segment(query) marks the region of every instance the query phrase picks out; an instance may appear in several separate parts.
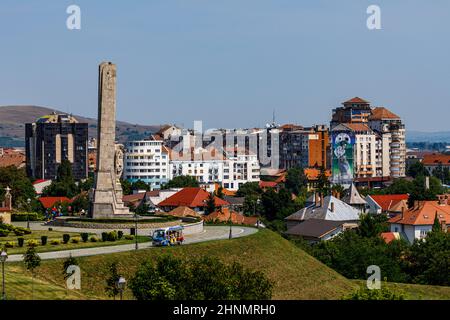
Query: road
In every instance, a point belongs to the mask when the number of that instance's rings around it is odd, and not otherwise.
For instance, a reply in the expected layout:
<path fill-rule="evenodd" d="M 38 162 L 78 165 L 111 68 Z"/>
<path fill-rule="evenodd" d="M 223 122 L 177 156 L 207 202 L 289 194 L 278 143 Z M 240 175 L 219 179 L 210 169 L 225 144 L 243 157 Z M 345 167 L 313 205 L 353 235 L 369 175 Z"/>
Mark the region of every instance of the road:
<path fill-rule="evenodd" d="M 123 245 L 100 247 L 81 249 L 38 253 L 42 260 L 59 259 L 64 259 L 70 256 L 75 257 L 82 257 L 131 251 L 135 250 L 135 244 L 126 244 L 128 245 Z M 198 234 L 186 235 L 184 245 L 192 244 L 206 241 L 228 239 L 229 237 L 229 227 L 225 226 L 205 226 L 203 232 Z M 237 238 L 247 236 L 256 233 L 257 229 L 248 227 L 234 226 L 232 228 L 232 237 Z M 18 262 L 23 260 L 23 255 L 9 255 L 7 262 Z M 139 243 L 139 250 L 143 249 L 154 248 L 151 242 Z M 150 231 L 146 230 L 142 230 L 142 235 L 148 235 Z M 79 232 L 79 230 L 73 230 L 71 231 L 64 228 L 68 232 Z M 33 224 L 32 229 L 36 230 L 36 226 Z M 83 232 L 90 232 L 90 231 L 83 229 Z M 52 228 L 57 232 L 57 228 Z"/>

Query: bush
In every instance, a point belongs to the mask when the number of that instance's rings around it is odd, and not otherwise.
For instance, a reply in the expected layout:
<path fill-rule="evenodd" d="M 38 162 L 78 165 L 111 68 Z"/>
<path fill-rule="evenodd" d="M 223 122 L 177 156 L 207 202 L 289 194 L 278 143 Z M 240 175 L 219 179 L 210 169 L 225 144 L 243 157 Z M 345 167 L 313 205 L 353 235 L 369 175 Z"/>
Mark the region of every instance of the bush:
<path fill-rule="evenodd" d="M 75 237 L 71 239 L 71 242 L 75 244 L 77 244 L 82 240 L 80 239 L 81 238 Z"/>
<path fill-rule="evenodd" d="M 118 235 L 116 231 L 112 231 L 108 233 L 107 236 L 107 241 L 113 242 L 117 240 L 118 239 Z"/>
<path fill-rule="evenodd" d="M 47 244 L 48 236 L 41 236 L 41 244 L 44 246 Z"/>
<path fill-rule="evenodd" d="M 118 231 L 118 239 L 121 240 L 122 239 L 124 235 L 123 231 Z"/>
<path fill-rule="evenodd" d="M 43 220 L 44 216 L 38 213 L 34 212 L 32 213 L 13 213 L 11 216 L 11 220 L 14 221 L 39 221 Z"/>
<path fill-rule="evenodd" d="M 63 243 L 66 244 L 68 243 L 70 239 L 70 235 L 68 234 L 63 234 Z"/>
<path fill-rule="evenodd" d="M 13 248 L 14 246 L 14 242 L 6 242 L 4 245 L 5 248 Z"/>
<path fill-rule="evenodd" d="M 51 245 L 58 245 L 62 242 L 61 241 L 57 239 L 54 239 L 50 241 Z"/>
<path fill-rule="evenodd" d="M 30 247 L 37 247 L 39 244 L 37 240 L 28 240 L 27 242 L 27 246 Z"/>
<path fill-rule="evenodd" d="M 348 295 L 345 296 L 341 299 L 346 300 L 405 300 L 405 296 L 402 292 L 398 292 L 388 289 L 383 283 L 381 289 L 375 289 L 371 290 L 365 287 L 361 287 L 360 289 L 356 290 Z"/>
<path fill-rule="evenodd" d="M 143 263 L 129 282 L 129 286 L 134 296 L 138 300 L 245 300 L 267 300 L 272 298 L 273 283 L 260 271 L 253 271 L 245 268 L 240 264 L 236 262 L 230 265 L 225 264 L 216 258 L 205 257 L 188 261 L 171 256 L 162 256 L 157 259 L 156 265 L 149 261 Z"/>
<path fill-rule="evenodd" d="M 106 232 L 102 232 L 101 237 L 102 237 L 102 241 L 105 242 L 107 241 L 108 237 L 108 233 Z"/>
<path fill-rule="evenodd" d="M 53 228 L 48 228 L 48 231 L 53 231 Z"/>
<path fill-rule="evenodd" d="M 133 240 L 134 238 L 134 236 L 132 235 L 126 235 L 123 237 L 127 240 Z"/>
<path fill-rule="evenodd" d="M 98 237 L 94 236 L 91 236 L 90 239 L 91 242 L 98 242 L 99 241 Z"/>
<path fill-rule="evenodd" d="M 6 229 L 0 229 L 0 237 L 7 237 L 9 235 L 10 231 Z"/>
<path fill-rule="evenodd" d="M 23 247 L 24 245 L 24 238 L 20 237 L 18 239 L 18 245 L 19 247 Z"/>
<path fill-rule="evenodd" d="M 14 232 L 16 236 L 20 236 L 27 235 L 32 233 L 30 229 L 20 227 L 16 227 L 13 229 L 13 233 Z"/>
<path fill-rule="evenodd" d="M 82 233 L 80 234 L 81 236 L 82 241 L 86 243 L 89 239 L 89 234 L 87 233 Z"/>

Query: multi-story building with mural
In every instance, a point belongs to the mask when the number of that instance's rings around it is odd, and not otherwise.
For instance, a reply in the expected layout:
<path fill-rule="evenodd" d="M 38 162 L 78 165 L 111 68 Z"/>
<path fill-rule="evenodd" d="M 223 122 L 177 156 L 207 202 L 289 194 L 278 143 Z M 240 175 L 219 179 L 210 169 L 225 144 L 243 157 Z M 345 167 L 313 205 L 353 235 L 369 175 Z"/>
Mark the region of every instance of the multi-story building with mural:
<path fill-rule="evenodd" d="M 332 139 L 332 174 L 334 183 L 347 184 L 353 181 L 369 184 L 376 184 L 388 180 L 405 176 L 406 158 L 405 127 L 400 117 L 383 107 L 371 107 L 369 102 L 357 97 L 343 103 L 343 107 L 334 109 L 330 126 Z"/>

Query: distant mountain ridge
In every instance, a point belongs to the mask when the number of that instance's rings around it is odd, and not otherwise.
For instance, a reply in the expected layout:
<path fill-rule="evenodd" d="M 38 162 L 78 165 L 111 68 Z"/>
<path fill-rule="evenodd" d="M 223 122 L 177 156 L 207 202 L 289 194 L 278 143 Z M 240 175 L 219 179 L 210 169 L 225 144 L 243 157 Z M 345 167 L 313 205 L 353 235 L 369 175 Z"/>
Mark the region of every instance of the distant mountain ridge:
<path fill-rule="evenodd" d="M 435 143 L 440 142 L 449 143 L 450 145 L 450 131 L 434 132 L 429 132 L 411 131 L 407 131 L 406 134 L 406 138 L 407 142 L 426 142 Z"/>
<path fill-rule="evenodd" d="M 68 113 L 47 107 L 35 106 L 0 106 L 0 146 L 11 147 L 20 147 L 24 145 L 25 127 L 25 123 L 33 123 L 40 117 L 50 114 L 54 112 L 63 114 Z M 117 121 L 116 139 L 121 143 L 131 140 L 147 137 L 160 129 L 161 125 L 142 125 L 132 124 L 121 121 Z M 89 137 L 97 137 L 97 120 L 92 118 L 84 117 L 76 114 L 72 115 L 80 122 L 89 124 Z"/>

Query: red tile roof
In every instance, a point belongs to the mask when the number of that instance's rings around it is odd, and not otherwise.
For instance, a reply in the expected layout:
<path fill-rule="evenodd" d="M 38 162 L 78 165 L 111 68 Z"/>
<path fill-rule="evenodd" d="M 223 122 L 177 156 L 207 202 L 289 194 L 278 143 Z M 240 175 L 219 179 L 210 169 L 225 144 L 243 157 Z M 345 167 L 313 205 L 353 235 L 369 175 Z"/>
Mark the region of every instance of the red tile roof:
<path fill-rule="evenodd" d="M 445 221 L 446 223 L 450 222 L 450 205 L 447 204 L 441 205 L 436 201 L 422 201 L 420 205 L 401 214 L 399 214 L 389 220 L 389 223 L 403 224 L 408 225 L 433 225 L 437 213 L 438 218 L 441 223 Z"/>
<path fill-rule="evenodd" d="M 232 224 L 256 225 L 258 220 L 258 217 L 247 217 L 239 213 L 232 211 L 230 212 L 229 208 L 224 208 L 220 211 L 216 211 L 208 215 L 203 218 L 204 221 L 215 222 L 228 222 L 231 220 Z M 231 214 L 231 219 L 230 217 Z"/>
<path fill-rule="evenodd" d="M 42 197 L 38 199 L 44 207 L 45 208 L 52 208 L 55 204 L 59 202 L 62 203 L 71 203 L 72 201 L 72 200 L 66 197 Z"/>
<path fill-rule="evenodd" d="M 199 207 L 206 207 L 206 202 L 209 196 L 208 192 L 201 188 L 189 187 L 190 188 L 185 188 L 158 204 L 161 207 L 173 207 L 184 206 L 192 208 Z M 225 206 L 229 205 L 229 203 L 215 196 L 215 205 L 218 207 Z"/>
<path fill-rule="evenodd" d="M 385 243 L 389 244 L 391 242 L 395 240 L 399 240 L 400 238 L 400 234 L 396 232 L 385 232 L 380 234 L 381 238 L 385 241 Z"/>
<path fill-rule="evenodd" d="M 435 153 L 431 154 L 425 154 L 422 162 L 425 165 L 437 165 L 441 164 L 444 166 L 450 166 L 450 155 L 440 154 Z"/>
<path fill-rule="evenodd" d="M 368 104 L 369 102 L 365 100 L 358 97 L 355 97 L 351 99 L 343 103 L 343 104 L 347 104 L 358 103 Z"/>
<path fill-rule="evenodd" d="M 388 211 L 394 206 L 403 200 L 408 200 L 409 197 L 408 194 L 397 194 L 395 195 L 370 195 L 370 196 L 382 209 L 382 211 Z"/>
<path fill-rule="evenodd" d="M 384 107 L 377 107 L 373 109 L 372 112 L 371 116 L 369 118 L 370 120 L 374 120 L 393 119 L 399 119 L 401 118 L 386 108 Z"/>
<path fill-rule="evenodd" d="M 276 188 L 278 184 L 277 182 L 271 181 L 260 181 L 259 183 L 259 187 L 262 188 Z"/>

